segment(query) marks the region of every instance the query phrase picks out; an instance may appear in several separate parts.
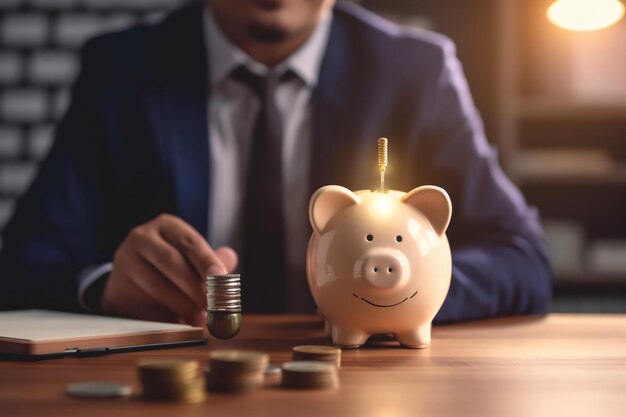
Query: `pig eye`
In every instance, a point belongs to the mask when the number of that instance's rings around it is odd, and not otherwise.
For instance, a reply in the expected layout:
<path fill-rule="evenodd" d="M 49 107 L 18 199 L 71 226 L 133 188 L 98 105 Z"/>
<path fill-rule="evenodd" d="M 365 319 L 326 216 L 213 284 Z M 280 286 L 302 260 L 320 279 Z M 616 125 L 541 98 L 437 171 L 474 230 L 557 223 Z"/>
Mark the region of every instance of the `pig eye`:
<path fill-rule="evenodd" d="M 401 235 L 397 235 L 396 237 L 396 241 L 398 242 L 402 242 L 403 239 Z"/>
<path fill-rule="evenodd" d="M 366 236 L 367 241 L 372 241 L 373 239 L 373 235 L 369 234 Z"/>

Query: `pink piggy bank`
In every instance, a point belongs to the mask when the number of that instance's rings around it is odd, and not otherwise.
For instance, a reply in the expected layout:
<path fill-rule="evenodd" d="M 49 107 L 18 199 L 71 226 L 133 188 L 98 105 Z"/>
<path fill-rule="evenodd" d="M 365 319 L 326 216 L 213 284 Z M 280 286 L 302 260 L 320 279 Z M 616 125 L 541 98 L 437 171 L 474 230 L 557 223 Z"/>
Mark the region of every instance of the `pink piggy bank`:
<path fill-rule="evenodd" d="M 383 193 L 366 190 L 353 192 L 341 186 L 332 185 L 321 188 L 314 193 L 309 203 L 309 217 L 313 230 L 307 253 L 307 267 L 308 283 L 314 299 L 330 327 L 333 343 L 341 347 L 359 347 L 373 334 L 393 334 L 401 345 L 412 348 L 423 348 L 429 345 L 431 338 L 431 322 L 444 302 L 451 280 L 451 252 L 445 232 L 451 219 L 451 202 L 445 190 L 432 186 L 421 186 L 407 193 L 391 190 Z"/>

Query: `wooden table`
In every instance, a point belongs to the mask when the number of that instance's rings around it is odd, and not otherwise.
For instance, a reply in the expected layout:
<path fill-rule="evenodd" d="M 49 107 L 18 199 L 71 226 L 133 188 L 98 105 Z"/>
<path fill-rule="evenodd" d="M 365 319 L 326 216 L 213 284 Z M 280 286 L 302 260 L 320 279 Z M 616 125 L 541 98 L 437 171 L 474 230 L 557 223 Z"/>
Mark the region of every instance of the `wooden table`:
<path fill-rule="evenodd" d="M 552 315 L 543 318 L 511 318 L 436 327 L 433 332 L 433 344 L 424 350 L 401 349 L 391 341 L 380 341 L 359 350 L 344 350 L 340 372 L 340 387 L 334 390 L 302 391 L 280 389 L 275 381 L 263 389 L 247 395 L 210 394 L 206 403 L 192 405 L 145 402 L 137 397 L 125 400 L 85 400 L 66 397 L 63 392 L 67 384 L 88 380 L 111 380 L 131 383 L 137 388 L 135 364 L 139 357 L 197 358 L 206 363 L 207 351 L 217 348 L 247 348 L 268 351 L 273 362 L 289 361 L 291 347 L 300 344 L 326 344 L 319 319 L 312 316 L 245 316 L 241 335 L 227 342 L 211 340 L 207 346 L 119 354 L 90 358 L 52 360 L 32 363 L 0 362 L 0 416 L 59 416 L 110 417 L 133 416 L 228 416 L 358 416 L 362 417 L 475 416 L 626 416 L 626 316 Z"/>

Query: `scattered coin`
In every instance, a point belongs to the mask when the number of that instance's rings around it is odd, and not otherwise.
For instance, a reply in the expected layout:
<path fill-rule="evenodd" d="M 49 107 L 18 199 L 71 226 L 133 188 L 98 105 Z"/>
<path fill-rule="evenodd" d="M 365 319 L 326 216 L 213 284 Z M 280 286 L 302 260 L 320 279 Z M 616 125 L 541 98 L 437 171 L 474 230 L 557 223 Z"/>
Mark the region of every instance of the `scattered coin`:
<path fill-rule="evenodd" d="M 209 359 L 209 365 L 205 370 L 207 388 L 209 391 L 224 392 L 245 392 L 253 390 L 263 385 L 264 379 L 264 371 L 268 368 L 269 358 L 267 354 L 261 352 L 242 350 L 220 350 L 211 352 Z"/>
<path fill-rule="evenodd" d="M 309 389 L 322 388 L 331 388 L 339 385 L 337 367 L 330 363 L 326 363 L 317 361 L 293 361 L 282 364 L 282 385 L 286 388 L 305 388 Z"/>
<path fill-rule="evenodd" d="M 303 345 L 299 346 L 295 346 L 292 350 L 292 357 L 294 361 L 316 361 L 332 363 L 338 367 L 341 365 L 341 349 L 335 347 L 322 345 Z"/>
<path fill-rule="evenodd" d="M 280 374 L 282 372 L 281 367 L 280 365 L 271 363 L 264 369 L 264 374 L 267 376 Z M 210 372 L 210 367 L 206 366 L 208 367 L 205 367 L 205 372 Z"/>
<path fill-rule="evenodd" d="M 204 401 L 206 397 L 204 380 L 201 375 L 199 362 L 195 360 L 163 359 L 143 359 L 138 362 L 139 378 L 142 386 L 144 398 L 150 400 L 195 403 Z"/>
<path fill-rule="evenodd" d="M 219 350 L 211 352 L 209 359 L 209 365 L 212 371 L 219 371 L 223 370 L 234 371 L 241 371 L 245 372 L 250 371 L 261 371 L 265 369 L 269 363 L 269 357 L 266 353 L 249 350 Z"/>
<path fill-rule="evenodd" d="M 67 395 L 75 397 L 88 398 L 116 398 L 127 397 L 132 394 L 132 389 L 128 384 L 113 382 L 107 382 L 92 381 L 88 382 L 75 383 L 68 386 L 65 391 Z"/>

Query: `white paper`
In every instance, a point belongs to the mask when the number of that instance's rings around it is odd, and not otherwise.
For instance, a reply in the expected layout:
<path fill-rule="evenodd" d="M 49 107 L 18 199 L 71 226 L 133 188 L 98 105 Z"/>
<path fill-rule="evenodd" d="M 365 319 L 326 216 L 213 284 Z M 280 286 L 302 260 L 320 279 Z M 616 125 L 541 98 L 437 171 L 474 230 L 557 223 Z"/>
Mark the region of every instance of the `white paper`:
<path fill-rule="evenodd" d="M 180 324 L 164 323 L 91 315 L 42 310 L 24 310 L 0 312 L 0 337 L 33 341 L 48 341 L 75 338 L 96 337 L 154 332 L 160 331 L 192 329 L 191 326 Z"/>

